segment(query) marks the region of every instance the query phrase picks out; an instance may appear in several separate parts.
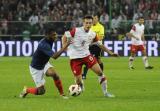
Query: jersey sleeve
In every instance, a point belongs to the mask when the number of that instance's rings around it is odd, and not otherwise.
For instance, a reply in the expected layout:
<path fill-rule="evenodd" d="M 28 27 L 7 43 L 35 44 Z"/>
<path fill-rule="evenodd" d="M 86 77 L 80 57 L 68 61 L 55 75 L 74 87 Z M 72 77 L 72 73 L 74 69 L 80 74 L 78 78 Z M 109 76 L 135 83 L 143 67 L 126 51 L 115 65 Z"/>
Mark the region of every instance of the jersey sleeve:
<path fill-rule="evenodd" d="M 93 38 L 93 42 L 95 42 L 99 41 L 99 38 L 97 34 L 96 33 L 94 40 Z"/>
<path fill-rule="evenodd" d="M 50 57 L 52 57 L 54 53 L 54 52 L 50 47 L 49 45 L 39 45 L 38 49 L 39 47 L 39 51 L 40 50 L 44 53 Z"/>
<path fill-rule="evenodd" d="M 76 30 L 76 28 L 72 28 L 70 31 L 67 31 L 66 30 L 65 35 L 67 38 L 71 38 L 74 37 Z"/>
<path fill-rule="evenodd" d="M 132 33 L 136 31 L 136 26 L 134 24 L 131 29 L 130 33 Z"/>

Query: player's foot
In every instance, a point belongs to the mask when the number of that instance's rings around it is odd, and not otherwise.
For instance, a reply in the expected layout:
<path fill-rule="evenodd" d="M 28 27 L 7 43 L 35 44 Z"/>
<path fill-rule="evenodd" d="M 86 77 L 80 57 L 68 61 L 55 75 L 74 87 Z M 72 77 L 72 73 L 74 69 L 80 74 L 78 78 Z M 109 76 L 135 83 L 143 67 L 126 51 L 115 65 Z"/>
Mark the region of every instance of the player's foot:
<path fill-rule="evenodd" d="M 85 90 L 84 84 L 80 86 L 81 90 L 81 92 L 84 92 Z"/>
<path fill-rule="evenodd" d="M 131 70 L 134 70 L 135 68 L 133 66 L 128 68 Z"/>
<path fill-rule="evenodd" d="M 155 67 L 151 66 L 147 66 L 149 67 L 145 67 L 145 69 L 153 69 Z"/>
<path fill-rule="evenodd" d="M 104 96 L 110 98 L 114 98 L 116 96 L 112 94 L 107 92 L 107 93 L 104 94 Z"/>
<path fill-rule="evenodd" d="M 82 79 L 86 79 L 86 76 L 82 76 Z"/>
<path fill-rule="evenodd" d="M 67 97 L 67 96 L 63 94 L 64 95 L 59 95 L 64 99 L 69 99 L 69 97 Z"/>
<path fill-rule="evenodd" d="M 25 85 L 22 91 L 19 96 L 21 98 L 25 98 L 28 93 L 27 92 L 27 87 Z"/>

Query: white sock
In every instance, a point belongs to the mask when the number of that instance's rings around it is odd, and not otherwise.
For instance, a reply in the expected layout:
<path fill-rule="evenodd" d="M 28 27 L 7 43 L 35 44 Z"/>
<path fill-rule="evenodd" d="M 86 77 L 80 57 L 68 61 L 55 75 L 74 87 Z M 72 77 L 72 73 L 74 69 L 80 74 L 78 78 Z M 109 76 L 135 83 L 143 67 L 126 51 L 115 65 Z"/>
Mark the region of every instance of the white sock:
<path fill-rule="evenodd" d="M 130 56 L 129 59 L 129 67 L 133 67 L 133 65 L 134 57 Z"/>
<path fill-rule="evenodd" d="M 146 56 L 145 56 L 141 59 L 143 59 L 143 62 L 146 68 L 147 67 L 149 66 L 148 60 Z"/>
<path fill-rule="evenodd" d="M 100 75 L 98 79 L 100 84 L 102 88 L 103 93 L 106 94 L 107 92 L 107 81 L 105 76 L 103 74 L 101 77 Z"/>

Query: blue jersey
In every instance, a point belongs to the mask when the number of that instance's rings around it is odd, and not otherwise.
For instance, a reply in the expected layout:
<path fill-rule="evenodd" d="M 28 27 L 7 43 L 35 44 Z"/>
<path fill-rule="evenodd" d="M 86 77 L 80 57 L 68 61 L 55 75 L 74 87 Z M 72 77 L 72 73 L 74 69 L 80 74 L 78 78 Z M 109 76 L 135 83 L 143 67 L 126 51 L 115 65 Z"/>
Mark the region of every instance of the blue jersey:
<path fill-rule="evenodd" d="M 32 67 L 38 70 L 42 70 L 45 66 L 45 64 L 49 61 L 50 57 L 52 57 L 54 53 L 52 50 L 53 41 L 50 41 L 44 38 L 45 39 L 43 39 L 39 42 L 38 47 L 33 55 L 32 59 L 31 64 Z"/>

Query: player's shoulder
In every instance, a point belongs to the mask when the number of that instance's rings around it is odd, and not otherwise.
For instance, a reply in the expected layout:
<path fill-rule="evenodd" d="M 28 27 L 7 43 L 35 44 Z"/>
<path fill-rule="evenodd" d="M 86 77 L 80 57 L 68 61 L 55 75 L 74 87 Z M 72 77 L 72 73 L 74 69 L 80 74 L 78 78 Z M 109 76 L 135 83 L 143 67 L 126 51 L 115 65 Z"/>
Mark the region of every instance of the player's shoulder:
<path fill-rule="evenodd" d="M 144 24 L 139 25 L 141 24 L 137 23 L 135 23 L 134 26 L 139 27 L 144 27 Z"/>
<path fill-rule="evenodd" d="M 45 38 L 44 38 L 39 41 L 39 45 L 41 45 L 45 43 Z"/>
<path fill-rule="evenodd" d="M 138 23 L 134 23 L 134 24 L 132 25 L 136 27 L 140 25 Z"/>
<path fill-rule="evenodd" d="M 99 22 L 98 23 L 99 28 L 100 27 L 104 27 L 104 25 Z"/>
<path fill-rule="evenodd" d="M 48 43 L 47 43 L 45 38 L 41 39 L 38 46 L 40 47 L 38 48 L 44 47 L 48 45 Z"/>
<path fill-rule="evenodd" d="M 96 32 L 90 29 L 89 33 L 91 33 L 89 34 L 95 36 L 96 34 Z"/>
<path fill-rule="evenodd" d="M 145 28 L 144 24 L 142 24 L 142 27 Z"/>
<path fill-rule="evenodd" d="M 135 31 L 136 31 L 137 28 L 140 27 L 138 23 L 135 23 L 133 24 L 131 29 Z"/>
<path fill-rule="evenodd" d="M 92 26 L 92 28 L 99 28 L 97 29 L 101 28 L 100 29 L 105 27 L 99 22 L 97 24 Z"/>

